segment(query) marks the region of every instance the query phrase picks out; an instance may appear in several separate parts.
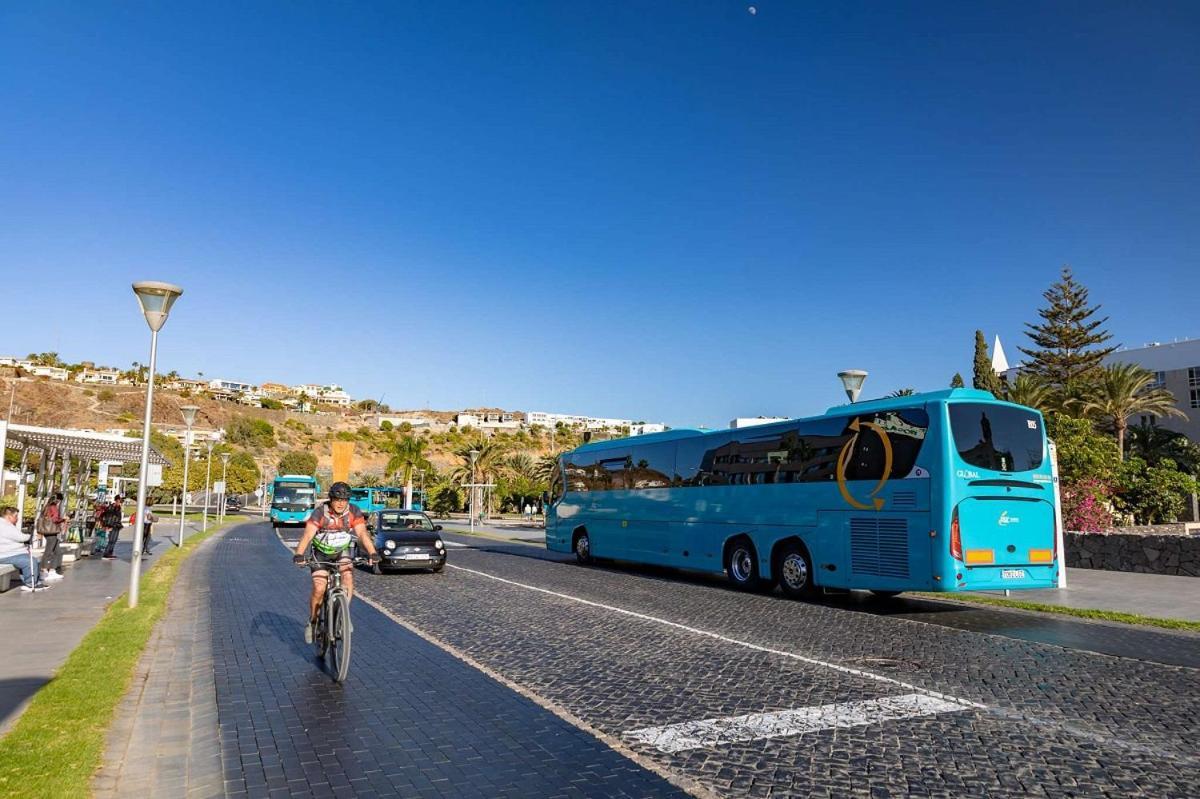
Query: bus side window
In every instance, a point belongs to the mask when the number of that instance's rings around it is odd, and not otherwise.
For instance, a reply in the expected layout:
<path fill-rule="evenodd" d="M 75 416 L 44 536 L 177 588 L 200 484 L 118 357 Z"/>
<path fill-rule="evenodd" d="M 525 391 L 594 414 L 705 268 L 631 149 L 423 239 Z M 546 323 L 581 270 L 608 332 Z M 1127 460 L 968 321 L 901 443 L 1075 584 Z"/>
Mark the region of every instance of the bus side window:
<path fill-rule="evenodd" d="M 633 453 L 633 465 L 630 476 L 631 488 L 662 488 L 671 486 L 676 464 L 676 448 L 674 442 L 661 442 L 659 443 L 635 447 Z"/>

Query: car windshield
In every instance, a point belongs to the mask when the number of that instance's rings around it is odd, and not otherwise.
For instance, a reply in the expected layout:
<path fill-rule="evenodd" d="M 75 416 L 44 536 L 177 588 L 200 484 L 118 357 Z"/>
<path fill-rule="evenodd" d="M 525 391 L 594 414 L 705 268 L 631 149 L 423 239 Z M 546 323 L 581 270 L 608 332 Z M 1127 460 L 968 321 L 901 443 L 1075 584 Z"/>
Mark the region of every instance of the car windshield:
<path fill-rule="evenodd" d="M 380 515 L 381 529 L 399 531 L 423 531 L 430 532 L 434 531 L 434 525 L 423 513 L 415 512 L 385 512 Z"/>
<path fill-rule="evenodd" d="M 1030 410 L 1011 406 L 977 403 L 956 403 L 949 406 L 951 425 L 959 456 L 969 465 L 1002 472 L 1022 472 L 1038 468 L 1043 462 L 1043 435 L 1037 414 Z"/>

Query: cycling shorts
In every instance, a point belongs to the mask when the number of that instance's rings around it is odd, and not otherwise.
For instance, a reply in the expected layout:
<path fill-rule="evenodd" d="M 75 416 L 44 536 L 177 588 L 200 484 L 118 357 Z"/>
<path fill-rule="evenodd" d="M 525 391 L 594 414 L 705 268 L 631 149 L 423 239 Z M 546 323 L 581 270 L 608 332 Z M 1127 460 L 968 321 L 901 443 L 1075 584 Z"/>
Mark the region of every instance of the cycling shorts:
<path fill-rule="evenodd" d="M 322 552 L 318 550 L 313 550 L 313 555 L 318 559 L 322 561 L 331 562 L 348 565 L 352 563 L 351 549 L 348 547 L 336 553 L 332 554 Z M 329 565 L 310 563 L 309 568 L 312 573 L 332 571 L 333 567 Z"/>

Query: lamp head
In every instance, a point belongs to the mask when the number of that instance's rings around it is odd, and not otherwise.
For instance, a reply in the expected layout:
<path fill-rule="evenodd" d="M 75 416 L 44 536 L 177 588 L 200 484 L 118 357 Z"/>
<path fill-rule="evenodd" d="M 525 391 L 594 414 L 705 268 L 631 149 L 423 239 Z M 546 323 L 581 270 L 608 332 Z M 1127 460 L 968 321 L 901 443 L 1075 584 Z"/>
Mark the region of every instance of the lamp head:
<path fill-rule="evenodd" d="M 862 370 L 852 369 L 839 372 L 838 376 L 841 380 L 845 391 L 851 403 L 856 402 L 858 398 L 868 373 Z"/>
<path fill-rule="evenodd" d="M 173 304 L 183 292 L 182 288 L 172 284 L 154 281 L 143 281 L 132 284 L 132 287 L 139 301 L 144 316 L 151 330 L 157 332 L 164 325 Z"/>
<path fill-rule="evenodd" d="M 189 406 L 182 406 L 180 410 L 183 416 L 186 426 L 190 428 L 194 424 L 196 416 L 199 410 L 198 406 L 187 405 Z"/>

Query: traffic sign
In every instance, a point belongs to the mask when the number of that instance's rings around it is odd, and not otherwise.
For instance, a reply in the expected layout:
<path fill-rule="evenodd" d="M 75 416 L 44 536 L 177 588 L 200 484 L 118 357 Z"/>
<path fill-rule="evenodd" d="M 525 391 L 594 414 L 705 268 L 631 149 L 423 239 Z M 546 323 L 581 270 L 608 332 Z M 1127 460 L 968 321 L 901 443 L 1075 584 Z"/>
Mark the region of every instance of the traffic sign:
<path fill-rule="evenodd" d="M 226 485 L 226 481 L 214 481 L 212 489 L 213 493 L 220 495 L 222 495 L 225 493 Z"/>

